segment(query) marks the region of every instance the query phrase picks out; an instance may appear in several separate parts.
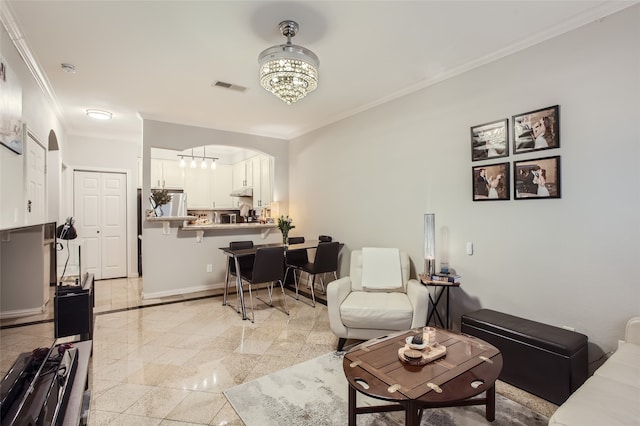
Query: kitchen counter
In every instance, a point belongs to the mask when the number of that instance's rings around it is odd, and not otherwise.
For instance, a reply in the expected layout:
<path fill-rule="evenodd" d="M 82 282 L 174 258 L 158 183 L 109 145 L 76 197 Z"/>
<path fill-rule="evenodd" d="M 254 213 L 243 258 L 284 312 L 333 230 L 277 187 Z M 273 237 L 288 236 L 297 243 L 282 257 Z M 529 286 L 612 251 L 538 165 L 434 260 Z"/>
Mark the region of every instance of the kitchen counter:
<path fill-rule="evenodd" d="M 186 216 L 162 216 L 158 217 L 154 216 L 147 216 L 146 219 L 147 221 L 156 222 L 177 221 L 186 221 L 195 220 L 197 216 L 188 215 Z"/>
<path fill-rule="evenodd" d="M 243 234 L 254 232 L 260 232 L 264 240 L 272 229 L 277 229 L 278 227 L 276 223 L 264 223 L 254 222 L 252 223 L 238 223 L 232 224 L 228 223 L 194 224 L 186 224 L 181 227 L 181 231 L 195 231 L 196 241 L 200 243 L 202 242 L 206 231 L 221 234 L 228 234 L 236 232 Z"/>
<path fill-rule="evenodd" d="M 223 230 L 246 229 L 260 229 L 277 228 L 277 223 L 265 223 L 253 222 L 251 223 L 238 223 L 232 224 L 228 223 L 194 224 L 185 225 L 180 228 L 183 230 L 192 230 L 196 231 L 201 230 L 203 231 L 208 230 Z"/>

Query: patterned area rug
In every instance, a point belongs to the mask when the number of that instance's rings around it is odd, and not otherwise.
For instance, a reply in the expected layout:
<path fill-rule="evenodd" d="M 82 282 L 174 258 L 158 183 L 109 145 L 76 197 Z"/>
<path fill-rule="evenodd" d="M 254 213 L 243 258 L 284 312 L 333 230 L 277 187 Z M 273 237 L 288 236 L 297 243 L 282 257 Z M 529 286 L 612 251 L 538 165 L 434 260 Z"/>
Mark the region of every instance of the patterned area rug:
<path fill-rule="evenodd" d="M 224 394 L 247 426 L 315 425 L 346 425 L 348 421 L 348 384 L 342 369 L 342 353 L 333 352 L 226 390 Z M 496 393 L 496 419 L 492 424 L 485 419 L 484 405 L 476 406 L 433 409 L 425 410 L 422 419 L 421 426 L 432 426 L 499 425 L 546 426 L 548 422 L 547 418 L 519 404 Z M 364 414 L 357 416 L 357 425 L 404 425 L 404 411 L 392 413 Z M 366 397 L 358 393 L 358 406 L 367 405 L 381 405 L 382 401 Z"/>

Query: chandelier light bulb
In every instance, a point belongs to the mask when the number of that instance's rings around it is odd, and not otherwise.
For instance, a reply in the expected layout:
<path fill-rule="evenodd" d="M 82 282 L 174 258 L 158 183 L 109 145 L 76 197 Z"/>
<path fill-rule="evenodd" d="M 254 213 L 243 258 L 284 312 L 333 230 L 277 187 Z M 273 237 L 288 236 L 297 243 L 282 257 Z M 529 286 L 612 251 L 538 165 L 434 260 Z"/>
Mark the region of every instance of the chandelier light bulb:
<path fill-rule="evenodd" d="M 217 168 L 216 164 L 216 160 L 214 159 L 212 159 L 211 164 L 211 170 L 215 170 Z"/>
<path fill-rule="evenodd" d="M 260 66 L 260 81 L 262 86 L 289 105 L 303 98 L 309 93 L 317 89 L 318 83 L 318 77 L 319 59 L 313 52 L 303 47 L 291 44 L 291 38 L 298 32 L 298 23 L 288 20 L 280 23 L 279 27 L 283 36 L 287 37 L 287 44 L 271 47 L 261 52 L 258 59 Z"/>
<path fill-rule="evenodd" d="M 183 158 L 182 156 L 179 164 L 180 168 L 184 168 L 186 167 L 186 163 L 184 159 L 184 157 Z"/>

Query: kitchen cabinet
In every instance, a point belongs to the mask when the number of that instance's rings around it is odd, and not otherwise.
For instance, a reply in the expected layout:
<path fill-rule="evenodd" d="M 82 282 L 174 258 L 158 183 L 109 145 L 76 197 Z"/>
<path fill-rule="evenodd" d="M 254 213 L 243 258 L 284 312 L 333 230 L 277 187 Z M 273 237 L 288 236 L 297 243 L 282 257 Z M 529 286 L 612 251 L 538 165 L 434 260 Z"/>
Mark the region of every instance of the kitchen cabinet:
<path fill-rule="evenodd" d="M 211 188 L 212 206 L 214 208 L 233 208 L 233 198 L 230 194 L 233 188 L 232 182 L 233 176 L 232 166 L 228 165 L 218 165 L 215 170 L 211 170 L 210 175 Z"/>
<path fill-rule="evenodd" d="M 183 189 L 185 185 L 185 169 L 181 168 L 178 160 L 173 160 L 151 159 L 151 171 L 150 184 L 152 188 L 179 189 Z"/>
<path fill-rule="evenodd" d="M 230 194 L 232 190 L 232 166 L 228 165 L 218 165 L 216 170 L 196 168 L 186 168 L 185 190 L 187 197 L 187 205 L 188 209 L 232 208 L 234 204 Z"/>
<path fill-rule="evenodd" d="M 207 209 L 212 207 L 211 196 L 211 187 L 210 168 L 202 169 L 198 167 L 196 168 L 186 168 L 185 185 L 185 190 L 187 198 L 187 209 Z"/>
<path fill-rule="evenodd" d="M 252 158 L 253 180 L 253 205 L 256 210 L 269 206 L 272 200 L 272 183 L 271 172 L 272 168 L 271 163 L 272 159 L 268 156 L 261 155 Z"/>
<path fill-rule="evenodd" d="M 269 207 L 273 199 L 272 193 L 273 187 L 273 158 L 266 155 L 258 155 L 251 158 L 233 165 L 233 190 L 245 187 L 253 187 L 253 208 L 260 211 L 262 208 Z M 233 205 L 237 207 L 241 201 L 235 196 L 233 200 Z"/>
<path fill-rule="evenodd" d="M 252 159 L 248 159 L 234 164 L 233 167 L 233 188 L 235 189 L 253 186 L 253 168 Z"/>

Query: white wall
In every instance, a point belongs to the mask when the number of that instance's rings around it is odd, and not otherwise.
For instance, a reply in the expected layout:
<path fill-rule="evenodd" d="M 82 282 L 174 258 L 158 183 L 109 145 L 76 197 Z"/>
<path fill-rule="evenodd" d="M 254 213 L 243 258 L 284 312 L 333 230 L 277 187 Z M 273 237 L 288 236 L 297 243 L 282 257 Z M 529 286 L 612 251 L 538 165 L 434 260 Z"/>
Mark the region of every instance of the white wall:
<path fill-rule="evenodd" d="M 127 217 L 127 274 L 132 277 L 138 276 L 137 245 L 137 161 L 141 151 L 141 142 L 124 141 L 71 135 L 69 139 L 69 151 L 65 161 L 67 167 L 65 171 L 65 199 L 62 205 L 73 206 L 73 170 L 126 173 L 127 177 Z M 76 214 L 66 206 L 66 216 Z"/>
<path fill-rule="evenodd" d="M 43 289 L 50 282 L 45 276 L 45 262 L 43 254 L 43 226 L 36 226 L 14 230 L 26 226 L 26 193 L 24 183 L 25 155 L 18 155 L 0 145 L 0 242 L 0 316 L 4 314 L 11 316 L 32 314 L 42 309 L 45 302 Z M 51 105 L 34 79 L 10 38 L 4 27 L 0 24 L 0 55 L 20 81 L 22 92 L 22 116 L 31 133 L 46 146 L 51 130 L 57 135 L 60 151 L 54 154 L 48 153 L 47 158 L 48 176 L 59 175 L 60 155 L 65 147 L 65 132 Z M 47 208 L 45 222 L 59 221 L 57 204 L 51 208 Z M 54 179 L 47 179 L 48 191 L 59 191 L 58 182 Z"/>
<path fill-rule="evenodd" d="M 614 348 L 624 332 L 624 324 L 630 316 L 640 314 L 640 251 L 636 242 L 640 240 L 640 80 L 640 5 L 608 18 L 304 136 L 292 141 L 290 151 L 290 209 L 299 235 L 310 237 L 325 233 L 346 244 L 342 260 L 341 275 L 348 275 L 349 251 L 365 246 L 398 246 L 410 253 L 416 272 L 423 272 L 423 213 L 435 212 L 437 229 L 449 228 L 450 265 L 462 275 L 462 288 L 452 291 L 453 320 L 458 327 L 460 314 L 480 308 L 489 308 L 551 324 L 573 326 L 592 341 L 591 360 Z M 561 148 L 510 156 L 507 161 L 561 155 L 562 199 L 472 202 L 471 167 L 505 160 L 471 162 L 469 127 L 556 104 L 560 104 Z M 465 242 L 474 242 L 474 256 L 465 255 Z"/>
<path fill-rule="evenodd" d="M 53 130 L 56 134 L 62 150 L 65 142 L 65 133 L 49 102 L 36 82 L 12 42 L 4 27 L 0 24 L 0 55 L 20 81 L 22 92 L 22 112 L 23 120 L 37 139 L 47 146 L 50 131 Z M 25 213 L 26 203 L 24 186 L 22 181 L 24 174 L 24 155 L 18 155 L 0 145 L 0 229 L 8 229 L 26 225 Z M 47 212 L 47 221 L 58 221 L 56 209 Z M 49 167 L 56 166 L 49 163 Z"/>

